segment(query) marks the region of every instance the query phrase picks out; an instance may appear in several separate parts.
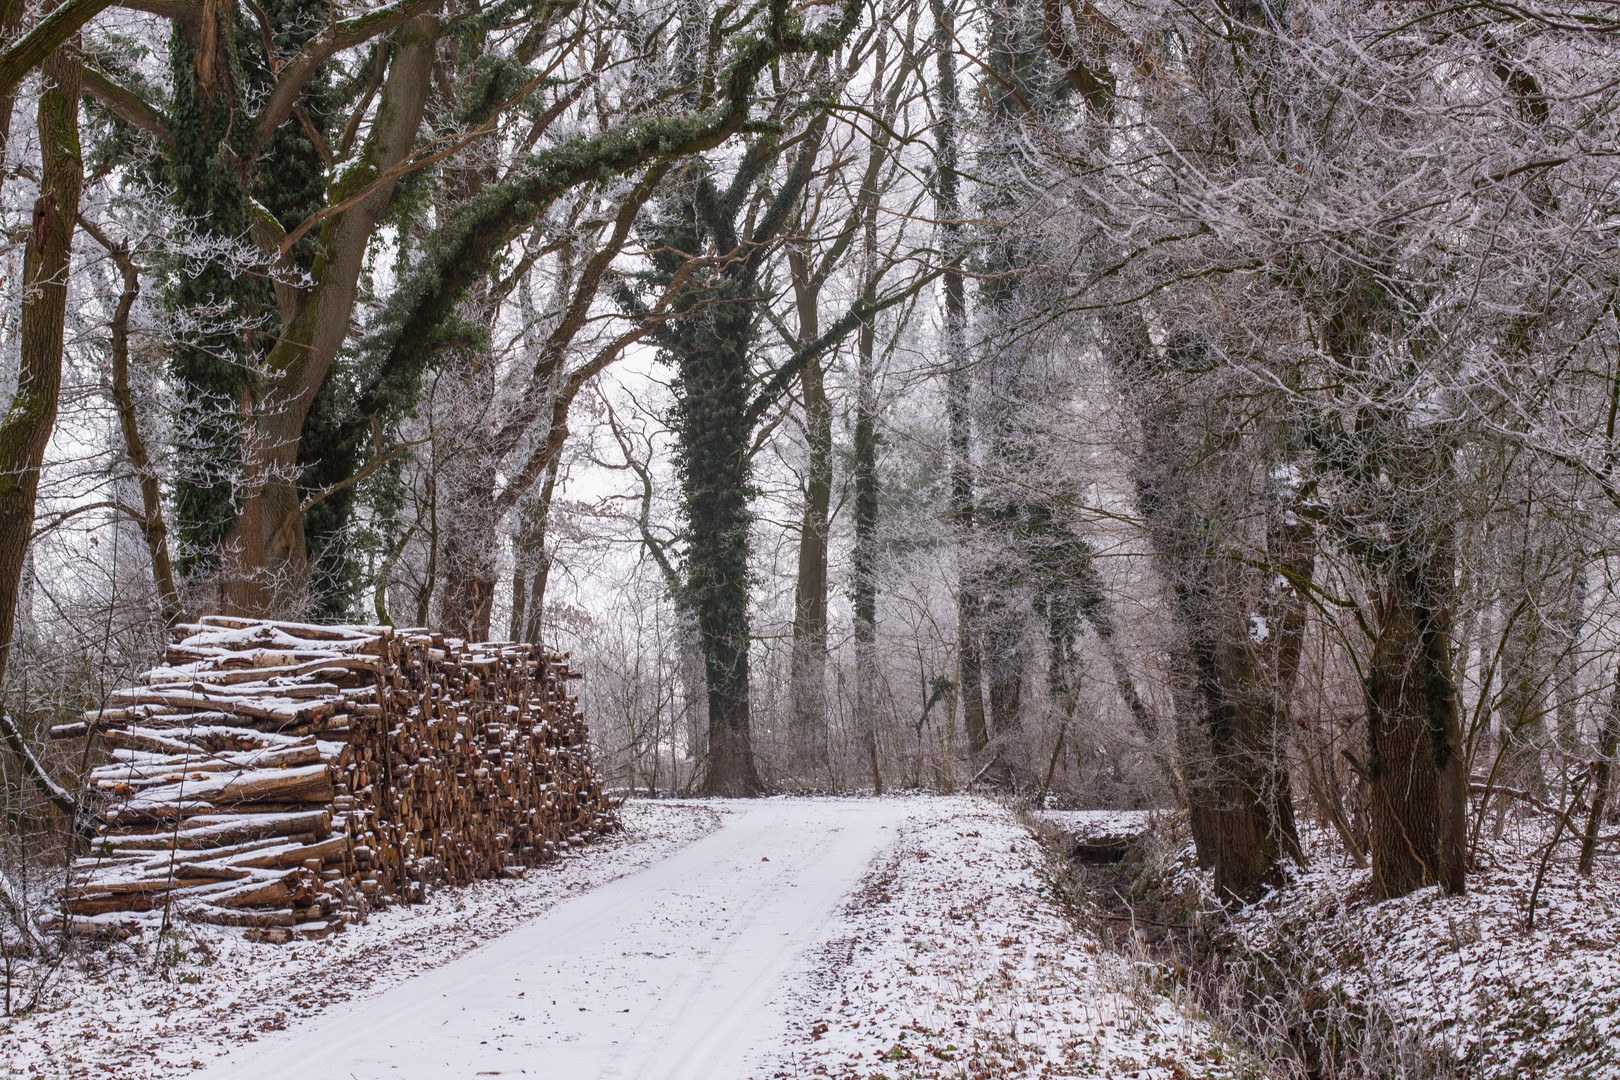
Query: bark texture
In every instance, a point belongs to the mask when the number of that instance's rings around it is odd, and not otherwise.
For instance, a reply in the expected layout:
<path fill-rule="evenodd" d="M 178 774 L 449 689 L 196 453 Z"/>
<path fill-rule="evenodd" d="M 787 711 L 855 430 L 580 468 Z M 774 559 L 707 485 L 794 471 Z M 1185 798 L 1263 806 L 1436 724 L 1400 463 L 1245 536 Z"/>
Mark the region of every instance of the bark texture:
<path fill-rule="evenodd" d="M 1243 902 L 1277 879 L 1284 859 L 1302 863 L 1286 757 L 1288 704 L 1299 663 L 1305 618 L 1303 593 L 1314 569 L 1315 537 L 1309 522 L 1292 512 L 1299 491 L 1258 480 L 1273 471 L 1257 437 L 1251 443 L 1233 438 L 1232 418 L 1209 403 L 1220 400 L 1219 390 L 1186 373 L 1200 369 L 1195 347 L 1185 343 L 1157 351 L 1139 322 L 1122 313 L 1108 328 L 1111 357 L 1142 429 L 1134 467 L 1137 497 L 1175 616 L 1171 669 L 1181 677 L 1175 681 L 1177 765 L 1185 790 L 1200 865 L 1212 870 L 1222 899 Z M 1262 566 L 1246 554 L 1258 547 L 1265 554 Z"/>
<path fill-rule="evenodd" d="M 17 390 L 0 423 L 0 680 L 4 675 L 15 628 L 23 570 L 32 530 L 43 455 L 56 419 L 61 382 L 64 327 L 71 248 L 83 179 L 78 119 L 82 64 L 78 37 L 72 35 L 43 64 L 37 121 L 42 167 L 39 189 L 25 243 L 23 270 L 24 288 L 19 327 L 20 357 Z"/>
<path fill-rule="evenodd" d="M 1367 686 L 1369 815 L 1374 890 L 1382 897 L 1398 897 L 1424 886 L 1438 884 L 1453 895 L 1464 892 L 1466 865 L 1466 775 L 1450 651 L 1451 616 L 1450 595 L 1455 560 L 1449 543 L 1439 543 L 1424 558 L 1410 557 L 1396 563 L 1376 600 L 1378 634 L 1368 668 Z"/>
<path fill-rule="evenodd" d="M 790 745 L 796 768 L 803 773 L 820 774 L 827 770 L 829 758 L 826 683 L 828 596 L 828 546 L 832 482 L 832 406 L 826 390 L 824 365 L 818 361 L 807 364 L 800 378 L 807 451 L 796 582 L 790 678 L 791 682 Z M 820 332 L 817 311 L 820 291 L 802 257 L 797 257 L 793 267 L 799 343 L 801 347 L 815 341 Z"/>
<path fill-rule="evenodd" d="M 392 57 L 378 109 L 359 160 L 346 170 L 330 196 L 332 206 L 360 195 L 347 209 L 326 218 L 319 227 L 319 251 L 312 288 L 298 293 L 295 310 L 265 360 L 270 379 L 253 404 L 250 472 L 259 480 L 227 537 L 218 606 L 225 613 L 260 615 L 302 608 L 310 575 L 304 527 L 305 500 L 298 487 L 298 449 L 306 418 L 347 335 L 367 248 L 398 181 L 386 175 L 412 151 L 431 83 L 439 19 L 420 15 L 396 30 Z"/>

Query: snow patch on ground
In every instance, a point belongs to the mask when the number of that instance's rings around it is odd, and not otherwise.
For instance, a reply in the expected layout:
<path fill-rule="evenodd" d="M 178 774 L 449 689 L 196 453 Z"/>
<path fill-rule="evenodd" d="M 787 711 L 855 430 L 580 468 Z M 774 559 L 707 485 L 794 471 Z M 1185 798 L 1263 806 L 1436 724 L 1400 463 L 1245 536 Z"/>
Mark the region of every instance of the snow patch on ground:
<path fill-rule="evenodd" d="M 901 835 L 857 890 L 807 986 L 789 1007 L 793 1037 L 780 1053 L 761 1063 L 756 1076 L 882 1078 L 1102 1076 L 1168 1080 L 1237 1075 L 1237 1063 L 1207 1025 L 1153 992 L 1146 974 L 1108 950 L 1078 922 L 1054 884 L 1048 854 L 1007 808 L 981 800 L 934 798 L 914 805 Z"/>
<path fill-rule="evenodd" d="M 1151 811 L 1093 810 L 1075 811 L 1045 810 L 1036 814 L 1055 828 L 1080 840 L 1123 838 L 1134 837 L 1149 828 L 1156 813 Z"/>
<path fill-rule="evenodd" d="M 0 1020 L 0 1078 L 156 1080 L 202 1068 L 224 1045 L 248 1042 L 348 1000 L 377 993 L 421 972 L 436 968 L 583 891 L 652 865 L 719 826 L 724 807 L 708 803 L 631 801 L 620 810 L 624 831 L 515 881 L 486 881 L 439 892 L 425 904 L 377 912 L 365 923 L 327 940 L 270 946 L 247 943 L 240 930 L 191 924 L 169 939 L 90 949 L 68 959 L 51 977 L 36 1009 L 24 1016 Z"/>

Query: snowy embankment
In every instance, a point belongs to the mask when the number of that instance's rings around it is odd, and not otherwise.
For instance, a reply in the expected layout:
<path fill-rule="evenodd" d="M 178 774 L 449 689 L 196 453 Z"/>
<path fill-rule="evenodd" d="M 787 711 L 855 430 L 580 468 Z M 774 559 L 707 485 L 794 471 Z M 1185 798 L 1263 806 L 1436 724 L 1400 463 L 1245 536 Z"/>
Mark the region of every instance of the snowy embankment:
<path fill-rule="evenodd" d="M 18 1019 L 0 1019 L 0 1078 L 112 1077 L 133 1080 L 183 1075 L 209 1063 L 224 1047 L 247 1042 L 438 967 L 577 895 L 661 861 L 721 824 L 721 812 L 705 804 L 633 802 L 620 811 L 625 830 L 519 880 L 491 880 L 439 892 L 424 904 L 374 913 L 367 922 L 326 940 L 275 947 L 248 943 L 240 930 L 188 924 L 165 942 L 140 940 L 71 956 L 49 978 L 36 1008 Z"/>
<path fill-rule="evenodd" d="M 915 799 L 898 841 L 877 864 L 844 910 L 840 927 L 790 1010 L 794 1035 L 778 1056 L 762 1065 L 758 1076 L 908 1078 L 1087 1076 L 1179 1080 L 1240 1074 L 1230 1048 L 1220 1043 L 1206 1022 L 1189 1016 L 1151 989 L 1151 971 L 1137 968 L 1103 946 L 1063 883 L 1047 852 L 1005 807 L 976 798 Z"/>
<path fill-rule="evenodd" d="M 1317 845 L 1311 870 L 1232 920 L 1225 945 L 1311 979 L 1321 990 L 1341 992 L 1358 1009 L 1373 1007 L 1426 1042 L 1437 1057 L 1450 1058 L 1462 1074 L 1480 1080 L 1581 1080 L 1620 1077 L 1620 868 L 1614 855 L 1600 856 L 1591 879 L 1577 876 L 1567 843 L 1548 867 L 1537 900 L 1533 929 L 1527 919 L 1544 839 L 1539 828 L 1527 828 L 1527 835 L 1482 843 L 1466 895 L 1449 898 L 1433 887 L 1380 903 L 1370 898 L 1370 871 L 1344 866 L 1327 843 Z"/>

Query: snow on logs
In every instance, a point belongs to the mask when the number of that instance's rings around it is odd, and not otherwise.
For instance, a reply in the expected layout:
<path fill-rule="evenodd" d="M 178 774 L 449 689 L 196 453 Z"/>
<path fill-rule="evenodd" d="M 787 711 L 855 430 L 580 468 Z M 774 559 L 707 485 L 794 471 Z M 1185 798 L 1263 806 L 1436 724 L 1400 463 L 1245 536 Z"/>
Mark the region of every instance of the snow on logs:
<path fill-rule="evenodd" d="M 564 658 L 529 645 L 471 644 L 434 634 L 381 627 L 316 626 L 212 616 L 178 628 L 164 665 L 145 674 L 142 686 L 112 693 L 106 707 L 52 731 L 57 738 L 96 735 L 115 760 L 94 769 L 88 780 L 99 832 L 61 897 L 62 913 L 87 930 L 157 913 L 254 928 L 267 940 L 323 936 L 391 900 L 419 902 L 430 887 L 519 872 L 616 825 L 599 776 L 592 767 L 584 721 L 566 685 Z"/>

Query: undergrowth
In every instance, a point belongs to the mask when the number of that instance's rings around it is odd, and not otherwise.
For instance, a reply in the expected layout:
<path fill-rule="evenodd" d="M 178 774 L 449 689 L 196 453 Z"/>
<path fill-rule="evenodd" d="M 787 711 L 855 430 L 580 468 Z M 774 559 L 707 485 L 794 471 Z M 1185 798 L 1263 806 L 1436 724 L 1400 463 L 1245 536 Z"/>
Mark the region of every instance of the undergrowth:
<path fill-rule="evenodd" d="M 1336 976 L 1357 957 L 1332 953 L 1310 917 L 1270 919 L 1265 936 L 1243 931 L 1215 900 L 1209 876 L 1196 867 L 1185 815 L 1159 817 L 1129 845 L 1122 861 L 1101 866 L 1058 857 L 1048 875 L 1056 895 L 1081 921 L 1155 983 L 1152 987 L 1205 1018 L 1237 1051 L 1256 1080 L 1455 1080 L 1470 1075 L 1464 1055 L 1433 1039 L 1378 995 L 1351 995 Z M 1054 855 L 1068 855 L 1074 843 L 1033 813 L 1024 815 L 1026 821 Z"/>

